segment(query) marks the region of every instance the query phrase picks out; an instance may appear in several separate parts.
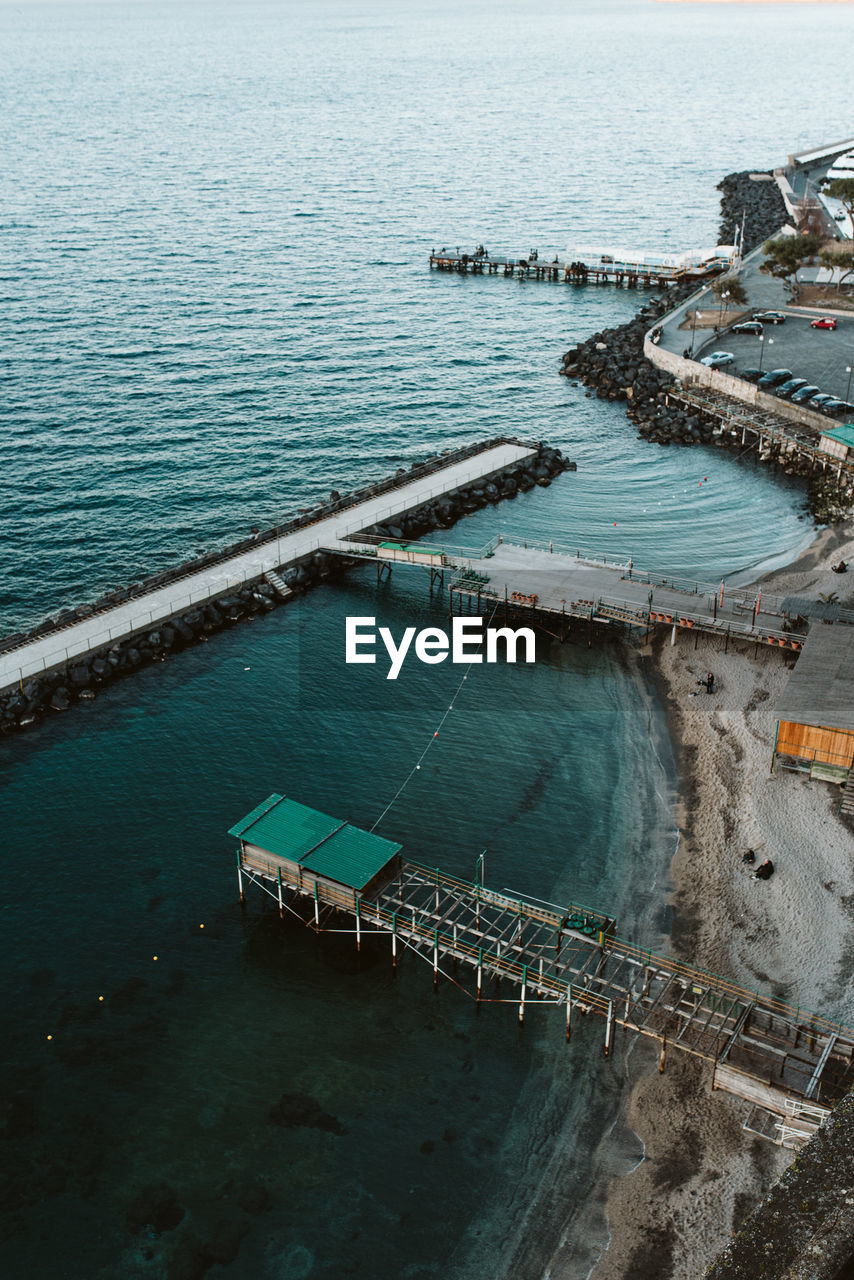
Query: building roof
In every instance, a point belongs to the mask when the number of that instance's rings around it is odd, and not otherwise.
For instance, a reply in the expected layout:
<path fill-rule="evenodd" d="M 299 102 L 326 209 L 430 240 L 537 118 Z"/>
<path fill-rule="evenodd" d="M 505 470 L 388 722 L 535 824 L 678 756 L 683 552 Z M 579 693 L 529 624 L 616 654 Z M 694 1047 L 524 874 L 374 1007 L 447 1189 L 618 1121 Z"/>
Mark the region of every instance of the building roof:
<path fill-rule="evenodd" d="M 363 889 L 401 849 L 401 845 L 324 814 L 300 803 L 274 793 L 231 828 L 228 833 L 261 848 L 275 857 L 292 862 L 299 862 L 306 870 L 358 890 Z"/>
<path fill-rule="evenodd" d="M 843 424 L 832 429 L 822 430 L 821 435 L 843 444 L 849 447 L 854 447 L 854 423 L 849 424 Z"/>
<path fill-rule="evenodd" d="M 829 626 L 816 621 L 811 627 L 803 649 L 775 710 L 776 720 L 854 732 L 854 627 L 839 623 Z"/>

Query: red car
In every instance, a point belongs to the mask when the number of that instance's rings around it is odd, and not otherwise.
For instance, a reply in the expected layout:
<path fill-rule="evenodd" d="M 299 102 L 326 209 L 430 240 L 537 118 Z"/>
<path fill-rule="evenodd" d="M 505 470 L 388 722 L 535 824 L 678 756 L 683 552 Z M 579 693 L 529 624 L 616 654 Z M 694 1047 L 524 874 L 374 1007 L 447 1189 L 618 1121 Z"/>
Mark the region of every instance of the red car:
<path fill-rule="evenodd" d="M 811 327 L 818 329 L 836 330 L 837 326 L 837 322 L 835 318 L 822 318 L 811 321 Z"/>

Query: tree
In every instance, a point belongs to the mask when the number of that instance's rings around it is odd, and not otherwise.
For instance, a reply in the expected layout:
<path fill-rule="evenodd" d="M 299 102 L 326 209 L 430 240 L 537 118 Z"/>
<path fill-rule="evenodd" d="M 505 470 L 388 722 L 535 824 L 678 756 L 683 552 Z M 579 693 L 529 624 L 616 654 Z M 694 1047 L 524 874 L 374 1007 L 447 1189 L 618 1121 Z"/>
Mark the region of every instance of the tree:
<path fill-rule="evenodd" d="M 822 266 L 831 269 L 839 269 L 842 273 L 836 284 L 837 289 L 841 289 L 843 284 L 854 272 L 854 251 L 843 249 L 837 252 L 832 248 L 822 252 L 819 256 L 819 260 Z"/>
<path fill-rule="evenodd" d="M 716 278 L 711 285 L 711 289 L 720 302 L 724 294 L 728 294 L 728 303 L 737 306 L 743 306 L 747 304 L 747 293 L 742 281 L 735 275 L 726 274 Z"/>
<path fill-rule="evenodd" d="M 782 281 L 793 298 L 798 298 L 797 271 L 818 253 L 823 243 L 822 237 L 816 234 L 805 235 L 782 235 L 766 242 L 763 248 L 765 260 L 759 269 L 762 273 L 769 274 Z"/>
<path fill-rule="evenodd" d="M 854 228 L 854 179 L 846 178 L 829 180 L 825 179 L 822 184 L 822 191 L 833 198 L 838 199 L 845 209 Z"/>

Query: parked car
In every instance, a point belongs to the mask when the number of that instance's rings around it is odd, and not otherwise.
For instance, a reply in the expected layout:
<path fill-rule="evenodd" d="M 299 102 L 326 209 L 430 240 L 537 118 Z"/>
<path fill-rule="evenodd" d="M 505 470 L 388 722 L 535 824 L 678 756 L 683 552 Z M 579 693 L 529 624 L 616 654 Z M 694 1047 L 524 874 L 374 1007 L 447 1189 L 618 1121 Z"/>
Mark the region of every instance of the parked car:
<path fill-rule="evenodd" d="M 762 323 L 754 320 L 739 323 L 733 326 L 730 331 L 733 334 L 745 334 L 760 335 L 764 332 Z"/>
<path fill-rule="evenodd" d="M 774 387 L 793 377 L 792 371 L 788 369 L 776 369 L 763 374 L 758 383 L 759 387 Z"/>
<path fill-rule="evenodd" d="M 848 412 L 848 407 L 846 402 L 836 399 L 829 399 L 819 406 L 820 412 L 830 417 L 838 417 L 845 416 Z"/>
<path fill-rule="evenodd" d="M 794 392 L 790 398 L 793 403 L 803 403 L 809 400 L 812 396 L 821 390 L 818 386 L 809 384 Z"/>
<path fill-rule="evenodd" d="M 700 363 L 707 367 L 716 368 L 734 363 L 735 357 L 732 353 L 724 351 L 717 351 L 701 359 Z"/>
<path fill-rule="evenodd" d="M 777 385 L 773 390 L 776 395 L 784 398 L 794 394 L 797 391 L 808 384 L 808 380 L 804 378 L 790 378 L 785 381 Z"/>
<path fill-rule="evenodd" d="M 826 402 L 837 398 L 828 393 L 819 393 L 809 399 L 808 404 L 810 408 L 817 408 Z"/>
<path fill-rule="evenodd" d="M 753 383 L 757 383 L 762 375 L 762 370 L 758 368 L 748 368 L 741 371 L 738 376 L 743 380 Z"/>
<path fill-rule="evenodd" d="M 810 327 L 816 329 L 836 330 L 837 326 L 837 322 L 835 318 L 828 317 L 824 317 L 813 320 L 810 324 Z"/>
<path fill-rule="evenodd" d="M 761 311 L 753 314 L 752 319 L 764 323 L 777 325 L 785 323 L 786 318 L 785 314 L 778 311 Z"/>

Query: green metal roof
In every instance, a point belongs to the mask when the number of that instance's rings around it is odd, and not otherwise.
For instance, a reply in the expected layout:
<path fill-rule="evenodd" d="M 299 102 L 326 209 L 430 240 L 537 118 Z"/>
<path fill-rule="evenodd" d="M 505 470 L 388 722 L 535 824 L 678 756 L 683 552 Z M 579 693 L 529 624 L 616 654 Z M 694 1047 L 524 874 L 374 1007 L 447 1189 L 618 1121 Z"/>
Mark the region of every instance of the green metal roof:
<path fill-rule="evenodd" d="M 297 802 L 274 794 L 231 828 L 229 833 L 263 849 L 273 855 L 294 862 L 300 862 L 305 869 L 358 890 L 363 888 L 402 849 L 401 845 L 370 833 Z"/>
<path fill-rule="evenodd" d="M 854 447 L 854 423 L 846 423 L 830 429 L 822 430 L 822 435 L 850 447 Z"/>

